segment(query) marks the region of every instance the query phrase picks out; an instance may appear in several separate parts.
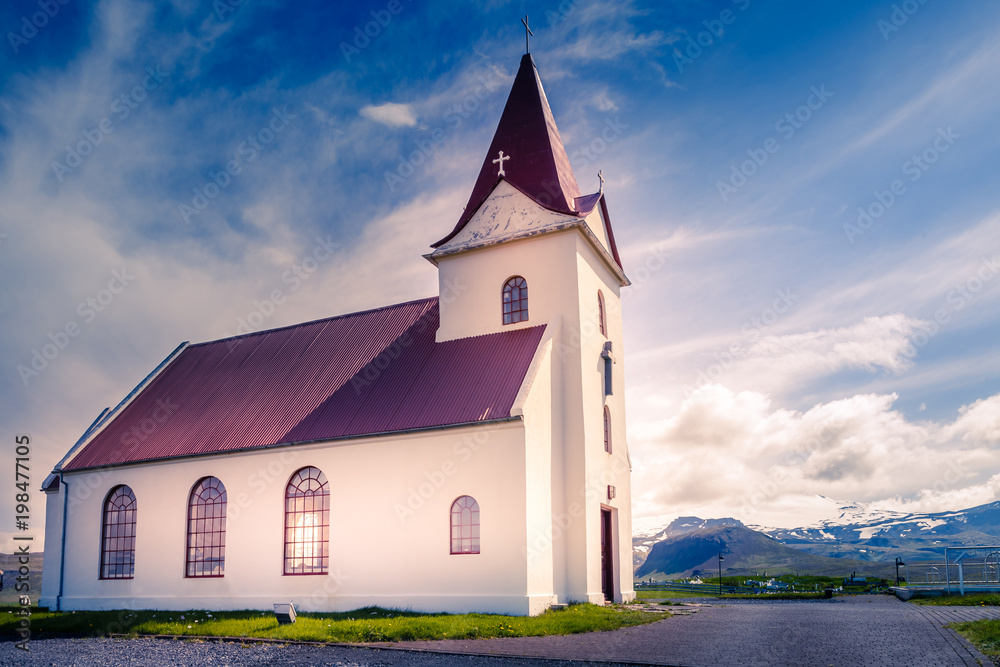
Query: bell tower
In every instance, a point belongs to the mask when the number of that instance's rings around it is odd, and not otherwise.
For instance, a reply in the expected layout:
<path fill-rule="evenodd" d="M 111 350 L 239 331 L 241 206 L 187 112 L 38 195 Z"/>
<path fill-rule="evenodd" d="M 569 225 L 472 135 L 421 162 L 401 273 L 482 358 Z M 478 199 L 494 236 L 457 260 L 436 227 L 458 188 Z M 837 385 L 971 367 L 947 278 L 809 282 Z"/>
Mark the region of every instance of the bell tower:
<path fill-rule="evenodd" d="M 551 367 L 551 520 L 544 530 L 549 536 L 554 589 L 562 602 L 633 599 L 631 557 L 630 464 L 625 437 L 621 289 L 629 285 L 615 243 L 601 176 L 598 191 L 582 195 L 531 55 L 525 53 L 468 202 L 455 227 L 424 256 L 439 268 L 439 342 L 545 324 Z M 539 536 L 528 535 L 528 545 Z M 539 418 L 525 413 L 524 420 Z"/>

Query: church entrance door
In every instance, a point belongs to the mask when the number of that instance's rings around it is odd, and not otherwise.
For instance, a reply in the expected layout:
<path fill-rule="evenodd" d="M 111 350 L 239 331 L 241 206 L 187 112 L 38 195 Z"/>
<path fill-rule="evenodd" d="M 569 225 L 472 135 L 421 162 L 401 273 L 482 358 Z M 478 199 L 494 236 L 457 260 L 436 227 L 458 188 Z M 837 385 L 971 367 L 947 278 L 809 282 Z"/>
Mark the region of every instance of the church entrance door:
<path fill-rule="evenodd" d="M 601 556 L 602 578 L 602 590 L 606 601 L 613 601 L 614 597 L 613 547 L 612 518 L 611 510 L 601 508 Z"/>

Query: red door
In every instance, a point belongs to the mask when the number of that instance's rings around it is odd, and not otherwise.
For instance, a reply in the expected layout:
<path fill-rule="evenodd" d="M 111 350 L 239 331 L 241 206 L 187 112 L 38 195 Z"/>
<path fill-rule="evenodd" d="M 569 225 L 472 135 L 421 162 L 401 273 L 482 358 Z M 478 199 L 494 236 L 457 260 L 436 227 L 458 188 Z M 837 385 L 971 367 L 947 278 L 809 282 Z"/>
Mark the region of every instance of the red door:
<path fill-rule="evenodd" d="M 602 590 L 606 601 L 613 601 L 614 597 L 613 544 L 613 538 L 611 516 L 611 510 L 601 509 L 601 555 L 602 577 Z"/>

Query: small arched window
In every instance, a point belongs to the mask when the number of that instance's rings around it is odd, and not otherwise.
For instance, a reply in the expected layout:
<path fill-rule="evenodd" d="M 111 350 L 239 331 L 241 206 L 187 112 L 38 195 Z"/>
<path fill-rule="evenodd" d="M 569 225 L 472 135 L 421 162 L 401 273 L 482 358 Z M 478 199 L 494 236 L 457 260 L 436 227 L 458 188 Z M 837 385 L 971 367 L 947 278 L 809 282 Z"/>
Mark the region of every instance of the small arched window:
<path fill-rule="evenodd" d="M 284 575 L 322 574 L 329 571 L 329 528 L 330 498 L 329 485 L 325 476 L 317 467 L 305 467 L 293 474 L 286 488 L 285 503 Z"/>
<path fill-rule="evenodd" d="M 519 276 L 515 276 L 506 281 L 503 288 L 502 297 L 503 324 L 511 324 L 528 320 L 528 291 L 525 279 Z"/>
<path fill-rule="evenodd" d="M 135 542 L 136 530 L 136 499 L 131 489 L 124 484 L 110 490 L 103 507 L 100 579 L 132 579 L 134 575 Z"/>
<path fill-rule="evenodd" d="M 204 477 L 194 486 L 189 498 L 188 515 L 186 577 L 224 577 L 225 557 L 227 496 L 223 483 L 215 477 Z"/>
<path fill-rule="evenodd" d="M 607 338 L 607 329 L 605 313 L 605 305 L 602 291 L 598 290 L 598 316 L 600 333 Z"/>
<path fill-rule="evenodd" d="M 451 554 L 480 554 L 480 513 L 478 504 L 475 499 L 470 496 L 461 496 L 452 503 L 450 524 L 451 532 Z"/>
<path fill-rule="evenodd" d="M 610 411 L 607 405 L 604 408 L 604 449 L 608 454 L 612 453 L 612 439 L 611 422 Z"/>

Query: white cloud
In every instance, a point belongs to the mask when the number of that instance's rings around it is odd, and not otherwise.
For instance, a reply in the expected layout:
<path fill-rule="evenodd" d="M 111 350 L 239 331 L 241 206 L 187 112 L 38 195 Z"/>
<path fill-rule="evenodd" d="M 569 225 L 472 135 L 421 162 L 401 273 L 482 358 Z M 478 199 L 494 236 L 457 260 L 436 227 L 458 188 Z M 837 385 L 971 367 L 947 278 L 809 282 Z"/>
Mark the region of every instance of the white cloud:
<path fill-rule="evenodd" d="M 386 103 L 378 106 L 369 105 L 362 107 L 360 111 L 361 115 L 374 121 L 390 127 L 413 127 L 418 123 L 410 105 L 394 103 Z"/>
<path fill-rule="evenodd" d="M 773 407 L 768 396 L 751 391 L 734 392 L 721 385 L 707 385 L 682 402 L 657 433 L 643 433 L 642 440 L 632 444 L 636 496 L 643 515 L 671 515 L 734 516 L 748 523 L 794 526 L 804 522 L 794 508 L 799 500 L 821 495 L 861 501 L 887 508 L 913 507 L 925 512 L 958 509 L 996 500 L 1000 487 L 1000 458 L 978 445 L 985 440 L 994 445 L 1000 441 L 1000 394 L 964 407 L 954 421 L 910 421 L 893 407 L 896 395 L 865 394 L 819 404 L 803 412 Z"/>

